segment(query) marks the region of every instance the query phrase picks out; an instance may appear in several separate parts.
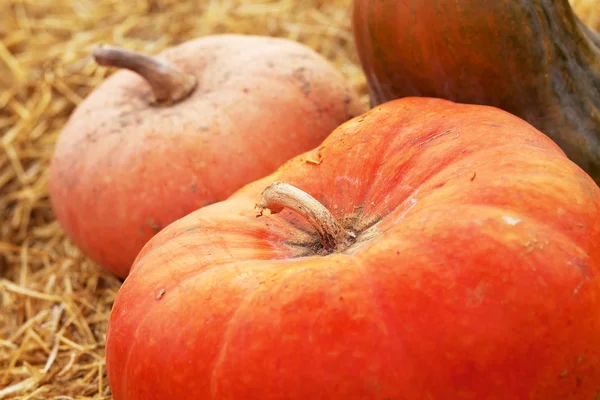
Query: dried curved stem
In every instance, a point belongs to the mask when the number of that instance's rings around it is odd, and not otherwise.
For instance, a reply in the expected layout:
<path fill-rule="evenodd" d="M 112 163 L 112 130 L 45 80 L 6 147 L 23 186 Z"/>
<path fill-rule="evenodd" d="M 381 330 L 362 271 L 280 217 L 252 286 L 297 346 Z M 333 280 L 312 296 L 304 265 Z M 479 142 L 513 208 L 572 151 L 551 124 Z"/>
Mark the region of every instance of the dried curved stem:
<path fill-rule="evenodd" d="M 155 103 L 170 104 L 175 103 L 182 100 L 191 94 L 197 86 L 197 80 L 193 75 L 185 73 L 161 60 L 116 47 L 104 45 L 94 49 L 93 54 L 96 62 L 101 65 L 128 69 L 142 76 L 148 83 L 151 86 Z"/>
<path fill-rule="evenodd" d="M 260 217 L 265 209 L 269 209 L 273 214 L 278 213 L 285 208 L 291 209 L 304 217 L 316 230 L 323 248 L 330 251 L 341 250 L 348 246 L 353 237 L 352 233 L 345 230 L 335 219 L 328 209 L 313 197 L 295 186 L 282 182 L 274 182 L 265 189 L 262 194 L 262 202 L 256 206 L 259 210 Z"/>

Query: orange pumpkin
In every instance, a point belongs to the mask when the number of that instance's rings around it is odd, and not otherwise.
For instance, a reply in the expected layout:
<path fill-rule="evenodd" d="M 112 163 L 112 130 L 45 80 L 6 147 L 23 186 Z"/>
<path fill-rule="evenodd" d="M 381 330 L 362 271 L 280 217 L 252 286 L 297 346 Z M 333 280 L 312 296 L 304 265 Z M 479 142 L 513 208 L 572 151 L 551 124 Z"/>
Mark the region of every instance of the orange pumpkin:
<path fill-rule="evenodd" d="M 600 387 L 600 188 L 546 136 L 510 113 L 489 107 L 457 104 L 440 99 L 408 98 L 386 103 L 341 125 L 317 148 L 291 159 L 273 174 L 249 184 L 224 201 L 199 209 L 166 227 L 143 248 L 115 300 L 107 333 L 106 356 L 108 376 L 114 400 L 189 399 L 303 400 L 310 399 L 518 399 L 541 400 L 593 399 Z"/>
<path fill-rule="evenodd" d="M 554 140 L 569 156 L 600 184 L 600 36 L 584 24 L 574 13 L 567 0 L 354 0 L 353 27 L 357 49 L 368 83 L 372 105 L 407 96 L 432 96 L 463 103 L 482 104 L 498 107 L 524 119 Z"/>
<path fill-rule="evenodd" d="M 57 219 L 75 244 L 91 259 L 118 276 L 125 277 L 135 257 L 145 243 L 166 225 L 200 207 L 223 199 L 245 184 L 268 174 L 292 156 L 315 147 L 339 124 L 364 111 L 357 95 L 342 74 L 320 55 L 304 45 L 286 39 L 244 35 L 213 35 L 199 38 L 169 49 L 154 58 L 110 47 L 101 47 L 94 52 L 99 64 L 126 68 L 110 77 L 75 110 L 57 142 L 50 172 L 50 196 Z"/>

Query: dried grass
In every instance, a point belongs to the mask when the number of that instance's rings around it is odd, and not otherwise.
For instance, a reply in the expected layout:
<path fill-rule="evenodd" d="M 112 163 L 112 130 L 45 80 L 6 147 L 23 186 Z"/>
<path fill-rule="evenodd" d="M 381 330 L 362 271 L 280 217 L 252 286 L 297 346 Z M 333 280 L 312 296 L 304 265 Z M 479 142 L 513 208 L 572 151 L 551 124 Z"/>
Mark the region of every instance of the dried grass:
<path fill-rule="evenodd" d="M 96 66 L 90 57 L 91 50 L 97 43 L 109 43 L 152 54 L 170 45 L 202 35 L 229 32 L 250 33 L 287 37 L 307 44 L 335 63 L 352 81 L 367 103 L 365 82 L 357 62 L 349 26 L 350 0 L 202 0 L 198 1 L 158 0 L 3 0 L 0 5 L 0 144 L 0 308 L 0 399 L 108 399 L 110 395 L 105 372 L 104 345 L 107 320 L 120 281 L 103 272 L 84 257 L 65 237 L 53 216 L 47 194 L 48 165 L 57 135 L 72 110 L 108 74 L 107 69 Z M 584 7 L 590 0 L 572 0 Z"/>
<path fill-rule="evenodd" d="M 571 4 L 575 11 L 588 26 L 600 33 L 600 2 L 597 0 L 569 0 L 570 4 Z"/>

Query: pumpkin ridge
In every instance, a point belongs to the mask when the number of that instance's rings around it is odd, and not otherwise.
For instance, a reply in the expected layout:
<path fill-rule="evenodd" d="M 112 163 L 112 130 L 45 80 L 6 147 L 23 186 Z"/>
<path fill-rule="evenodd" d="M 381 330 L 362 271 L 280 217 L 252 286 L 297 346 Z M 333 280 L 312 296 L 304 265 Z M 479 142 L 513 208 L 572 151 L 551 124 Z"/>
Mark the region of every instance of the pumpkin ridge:
<path fill-rule="evenodd" d="M 546 246 L 553 246 L 563 252 L 571 254 L 575 252 L 594 265 L 594 255 L 577 243 L 578 241 L 567 234 L 561 229 L 545 223 L 536 217 L 502 207 L 473 203 L 465 203 L 461 204 L 446 204 L 442 206 L 435 205 L 418 210 L 407 218 L 405 223 L 395 222 L 381 234 L 381 242 L 375 241 L 372 246 L 367 247 L 359 258 L 367 257 L 372 254 L 376 254 L 389 245 L 390 241 L 410 243 L 417 246 L 419 242 L 413 242 L 411 237 L 401 235 L 397 236 L 393 235 L 396 231 L 402 231 L 407 224 L 415 225 L 420 219 L 422 224 L 427 225 L 428 218 L 431 214 L 436 215 L 444 214 L 445 209 L 452 212 L 458 212 L 461 208 L 469 211 L 484 210 L 476 215 L 483 216 L 482 223 L 486 224 L 495 223 L 503 223 L 510 227 L 515 227 L 521 224 L 530 224 L 528 231 L 534 231 L 543 235 L 537 236 L 528 242 L 523 242 L 524 250 L 523 256 L 533 250 L 542 250 Z M 595 276 L 594 272 L 586 266 L 578 265 L 571 265 L 581 273 L 583 281 Z M 496 238 L 495 245 L 507 246 L 512 242 L 500 236 Z M 467 220 L 461 220 L 466 225 L 472 224 L 478 218 L 474 217 Z M 492 229 L 492 225 L 487 225 L 487 229 Z M 432 234 L 436 234 L 439 230 L 434 230 Z M 496 211 L 490 215 L 489 210 Z M 539 240 L 546 238 L 552 240 Z M 463 229 L 468 228 L 463 225 Z"/>
<path fill-rule="evenodd" d="M 269 302 L 281 298 L 286 305 L 299 304 L 299 308 L 307 305 L 299 300 L 305 296 L 289 289 L 290 297 L 286 297 L 286 287 L 295 285 L 303 291 L 309 299 L 314 293 L 318 299 L 330 299 L 340 301 L 338 308 L 344 315 L 350 315 L 344 299 L 345 293 L 340 290 L 335 276 L 344 275 L 340 272 L 347 269 L 355 270 L 354 266 L 347 263 L 349 258 L 338 253 L 328 256 L 333 257 L 331 262 L 335 264 L 335 271 L 333 272 L 319 264 L 320 257 L 314 257 L 305 263 L 292 260 L 284 260 L 278 261 L 268 266 L 276 270 L 273 274 L 279 274 L 276 279 L 267 279 L 266 286 L 253 291 L 252 298 L 245 298 L 238 308 L 235 313 L 241 317 L 231 317 L 226 336 L 235 340 L 228 340 L 238 355 L 241 349 L 245 349 L 243 338 L 257 338 L 259 347 L 269 347 L 269 342 L 255 332 L 263 327 L 262 331 L 268 334 L 277 334 L 281 333 L 293 336 L 294 332 L 289 330 L 282 330 L 280 324 L 274 323 L 280 315 L 282 321 L 289 322 L 294 318 L 293 311 L 286 310 L 286 307 L 274 302 L 275 313 L 264 312 L 269 309 Z M 303 279 L 295 278 L 299 274 L 311 274 L 311 270 L 313 274 L 305 279 L 320 281 L 330 279 L 332 284 L 325 286 L 317 283 L 318 288 L 313 288 L 309 285 L 298 284 Z M 225 373 L 230 371 L 218 371 L 213 369 L 212 379 L 224 379 L 231 389 L 231 381 Z M 255 307 L 260 311 L 258 320 L 248 321 L 244 314 L 248 312 L 250 307 Z M 249 351 L 247 360 L 243 355 L 233 364 L 252 365 L 247 363 L 257 360 L 253 359 L 256 353 Z M 220 368 L 232 368 L 231 356 L 223 353 L 224 357 L 220 364 Z M 300 330 L 310 335 L 312 331 L 312 323 L 303 320 Z M 282 375 L 287 379 L 293 379 L 289 373 L 290 369 L 285 367 L 293 368 L 294 360 L 289 364 L 283 363 L 286 370 Z M 276 358 L 283 359 L 275 354 L 266 354 L 268 361 L 272 361 Z M 216 394 L 214 392 L 210 395 L 217 397 L 231 395 L 229 392 Z M 235 383 L 245 384 L 239 376 L 234 376 Z M 288 264 L 291 268 L 278 268 L 277 264 Z M 354 287 L 363 287 L 359 282 L 352 280 Z M 245 326 L 239 323 L 245 324 L 250 330 L 249 334 L 244 330 Z M 315 334 L 323 334 L 322 330 L 314 330 Z M 283 347 L 286 350 L 294 352 L 293 348 Z M 355 300 L 350 300 L 350 309 L 354 304 Z M 313 308 L 317 314 L 322 310 Z M 266 325 L 261 325 L 262 320 Z M 254 381 L 249 384 L 254 385 Z"/>
<path fill-rule="evenodd" d="M 373 200 L 372 195 L 374 188 L 381 186 L 380 182 L 385 181 L 390 179 L 390 174 L 400 169 L 407 170 L 403 175 L 394 175 L 400 178 L 409 172 L 411 165 L 422 165 L 430 154 L 418 152 L 411 152 L 411 150 L 418 147 L 424 143 L 431 143 L 431 137 L 419 137 L 421 139 L 417 142 L 405 143 L 401 146 L 390 144 L 386 149 L 384 154 L 381 158 L 377 168 L 373 174 L 376 177 L 370 182 L 364 181 L 370 185 L 363 198 L 363 203 L 367 204 Z M 470 144 L 466 145 L 467 151 L 466 153 L 456 151 L 450 148 L 443 148 L 443 156 L 437 156 L 436 161 L 442 161 L 428 174 L 423 176 L 420 183 L 409 193 L 404 201 L 408 200 L 422 185 L 447 169 L 468 158 L 477 157 L 480 152 L 495 151 L 503 147 L 520 149 L 524 146 L 529 146 L 541 149 L 546 152 L 558 151 L 558 153 L 563 154 L 559 146 L 546 137 L 540 135 L 543 140 L 529 143 L 525 139 L 520 143 L 498 143 L 493 146 L 488 146 L 474 150 L 469 148 Z M 403 151 L 409 156 L 402 162 L 401 167 L 389 171 L 385 174 L 381 173 L 386 164 L 390 163 L 393 159 L 395 154 Z M 478 136 L 485 140 L 486 135 L 478 132 L 473 132 L 470 127 L 466 134 L 472 137 Z M 439 108 L 444 109 L 443 105 L 434 103 L 433 108 Z M 455 107 L 460 110 L 463 105 L 458 103 Z M 397 138 L 398 141 L 403 142 L 402 138 Z M 458 146 L 464 146 L 459 141 Z M 460 131 L 456 134 L 465 134 Z M 432 136 L 437 137 L 439 133 Z M 490 131 L 489 135 L 494 134 Z M 398 207 L 399 204 L 392 207 Z M 409 120 L 406 124 L 410 124 Z M 445 146 L 442 142 L 441 146 Z"/>
<path fill-rule="evenodd" d="M 186 230 L 176 232 L 173 234 L 169 232 L 159 233 L 156 237 L 157 242 L 147 249 L 141 249 L 145 252 L 141 254 L 133 266 L 130 273 L 136 280 L 138 274 L 146 274 L 146 279 L 159 280 L 164 280 L 165 273 L 173 283 L 169 286 L 162 285 L 168 292 L 186 281 L 218 269 L 227 267 L 240 262 L 240 255 L 233 255 L 227 249 L 229 246 L 226 241 L 214 241 L 214 237 L 218 232 L 218 227 L 214 227 L 214 232 L 206 231 L 197 234 L 197 240 L 207 240 L 211 242 L 213 248 L 222 249 L 224 253 L 229 254 L 231 258 L 217 262 L 213 261 L 207 262 L 200 266 L 201 270 L 194 264 L 197 267 L 185 265 L 186 271 L 161 270 L 157 267 L 149 271 L 147 266 L 143 269 L 138 271 L 138 265 L 146 265 L 152 260 L 163 258 L 164 250 L 164 243 L 172 243 L 177 244 L 180 249 L 174 256 L 179 258 L 183 253 L 192 254 L 199 251 L 192 245 L 188 245 L 189 237 L 190 232 L 186 232 Z M 268 244 L 270 248 L 265 252 L 269 253 L 268 258 L 264 258 L 265 253 L 261 253 L 250 259 L 246 262 L 278 260 L 283 258 L 275 257 L 279 254 L 277 244 L 267 238 L 247 245 L 244 249 L 250 249 L 257 245 L 257 243 L 264 242 Z M 242 231 L 235 234 L 240 238 L 246 238 L 251 237 L 251 233 Z M 176 273 L 177 279 L 171 279 Z M 236 241 L 236 243 L 244 243 L 241 241 Z M 234 234 L 229 232 L 230 237 Z M 282 259 L 288 259 L 291 257 L 286 257 Z M 258 257 L 263 254 L 263 258 Z"/>
<path fill-rule="evenodd" d="M 460 197 L 457 202 L 453 201 L 442 205 L 436 202 L 427 204 L 424 206 L 413 211 L 412 209 L 398 217 L 394 219 L 395 228 L 399 229 L 401 225 L 400 221 L 404 220 L 407 216 L 416 218 L 417 215 L 426 214 L 433 209 L 450 205 L 455 208 L 466 207 L 505 211 L 509 214 L 524 221 L 527 220 L 538 225 L 543 226 L 554 234 L 559 233 L 573 243 L 578 242 L 577 238 L 564 232 L 569 227 L 569 233 L 576 233 L 577 224 L 584 222 L 575 222 L 572 215 L 568 223 L 565 223 L 568 217 L 554 218 L 550 218 L 542 212 L 535 210 L 531 211 L 524 208 L 519 210 L 514 209 L 514 202 L 503 204 L 498 203 L 494 204 L 484 203 L 483 199 L 479 202 L 466 202 Z M 421 203 L 426 201 L 429 196 L 433 195 L 436 191 L 431 191 L 418 201 Z M 590 232 L 591 230 L 590 225 L 584 225 L 581 229 Z M 581 220 L 585 219 L 579 212 L 576 216 Z M 580 188 L 579 193 L 583 193 L 584 188 Z M 568 202 L 564 202 L 563 206 L 567 207 Z M 484 211 L 481 215 L 485 215 Z M 579 248 L 583 251 L 583 248 Z"/>
<path fill-rule="evenodd" d="M 515 144 L 498 143 L 492 147 L 483 147 L 467 153 L 454 151 L 453 157 L 439 157 L 444 162 L 435 165 L 435 169 L 432 169 L 429 175 L 423 176 L 421 182 L 406 194 L 405 198 L 396 204 L 390 205 L 384 213 L 377 212 L 375 218 L 368 222 L 364 223 L 372 213 L 365 214 L 364 209 L 360 209 L 360 213 L 353 220 L 351 224 L 343 224 L 344 228 L 354 232 L 356 236 L 356 246 L 368 241 L 378 235 L 376 226 L 388 215 L 396 209 L 401 208 L 414 198 L 416 194 L 442 174 L 446 173 L 450 168 L 455 167 L 459 164 L 469 163 L 471 159 L 475 162 L 489 152 L 496 152 L 500 149 L 509 149 L 513 148 L 521 150 L 525 146 L 551 157 L 564 158 L 564 154 L 561 149 L 544 136 L 543 145 L 536 142 L 527 143 L 523 142 Z M 295 229 L 300 229 L 309 235 L 312 239 L 297 241 L 284 241 L 286 246 L 298 247 L 307 250 L 303 253 L 296 253 L 290 258 L 307 257 L 318 253 L 318 240 L 313 230 L 303 230 L 301 226 L 286 218 L 280 218 Z M 371 200 L 368 196 L 378 184 L 380 179 L 385 180 L 389 179 L 389 174 L 381 174 L 375 171 L 376 178 L 370 183 L 363 201 L 363 205 Z M 420 153 L 413 153 L 411 157 L 403 162 L 401 169 L 409 169 L 406 165 L 422 163 L 427 156 Z M 420 146 L 424 142 L 430 143 L 430 137 L 424 137 L 422 141 L 407 146 L 411 148 Z M 383 156 L 376 170 L 380 172 L 382 167 L 390 161 Z M 386 150 L 386 154 L 392 154 L 397 150 L 397 146 L 389 145 Z M 452 176 L 451 180 L 460 179 L 464 176 Z M 351 251 L 355 244 L 353 243 L 346 249 Z M 436 190 L 432 190 L 424 196 L 430 196 Z M 521 156 L 527 158 L 530 156 L 517 152 Z M 278 177 L 279 180 L 285 179 L 285 174 Z M 362 236 L 372 230 L 368 237 Z M 448 153 L 453 150 L 444 150 Z M 439 134 L 433 134 L 435 138 Z M 368 183 L 366 180 L 361 182 Z"/>
<path fill-rule="evenodd" d="M 140 341 L 139 338 L 139 333 L 146 320 L 152 316 L 152 313 L 146 312 L 136 327 L 134 332 L 132 336 L 134 338 L 126 349 L 127 355 L 123 364 L 122 371 L 125 371 L 125 375 L 118 376 L 120 380 L 126 382 L 132 379 L 128 376 L 130 372 L 134 371 L 134 368 L 130 368 L 130 364 L 132 359 L 133 351 Z M 109 346 L 110 336 L 107 336 L 107 341 L 106 346 Z M 142 344 L 145 340 L 141 340 Z M 139 304 L 136 305 L 139 306 Z"/>
<path fill-rule="evenodd" d="M 234 330 L 236 319 L 243 318 L 242 311 L 247 311 L 242 307 L 251 301 L 258 292 L 256 289 L 254 290 L 248 290 L 244 298 L 237 306 L 236 310 L 228 320 L 226 328 L 221 336 L 218 354 L 213 363 L 212 371 L 210 381 L 210 387 L 211 399 L 216 399 L 218 392 L 218 375 L 226 358 L 228 345 Z"/>
<path fill-rule="evenodd" d="M 147 337 L 141 337 L 139 332 L 143 329 L 148 330 L 148 326 L 153 326 L 153 324 L 148 325 L 148 319 L 156 318 L 159 312 L 161 311 L 152 306 L 156 304 L 157 299 L 148 292 L 147 303 L 142 304 L 138 300 L 126 313 L 142 313 L 144 314 L 136 326 L 132 336 L 134 339 L 129 341 L 128 346 L 125 350 L 127 355 L 123 365 L 124 370 L 128 372 L 134 372 L 136 368 L 130 366 L 131 357 L 135 354 L 135 349 L 140 345 L 143 349 L 147 340 Z M 217 268 L 234 268 L 246 265 L 256 265 L 257 263 L 279 261 L 269 259 L 265 260 L 255 259 L 250 260 L 242 260 L 227 262 L 207 268 L 201 272 L 191 271 L 183 276 L 179 275 L 176 279 L 171 278 L 175 284 L 170 286 L 164 285 L 167 296 L 179 295 L 178 291 L 182 284 L 188 283 L 192 279 L 202 280 L 206 279 L 203 275 L 210 273 L 218 276 L 221 272 Z M 270 273 L 271 276 L 284 272 L 287 269 L 278 269 Z M 126 382 L 133 380 L 130 376 L 125 375 L 119 378 Z M 128 279 L 133 280 L 140 279 L 133 272 Z M 257 290 L 246 289 L 246 293 L 251 294 Z M 149 304 L 149 307 L 145 307 L 144 304 Z M 108 336 L 107 343 L 111 340 Z M 159 303 L 156 307 L 162 307 Z M 253 276 L 259 275 L 260 271 Z M 122 343 L 122 338 L 118 340 Z M 223 335 L 223 339 L 227 336 Z"/>
<path fill-rule="evenodd" d="M 499 143 L 498 145 L 491 147 L 486 147 L 464 153 L 460 152 L 456 152 L 452 158 L 444 158 L 444 164 L 437 164 L 435 170 L 433 170 L 427 175 L 423 176 L 419 184 L 411 188 L 410 192 L 406 192 L 406 197 L 395 204 L 389 205 L 387 210 L 381 216 L 373 225 L 378 224 L 384 218 L 398 208 L 401 208 L 424 188 L 441 175 L 448 172 L 449 168 L 460 166 L 471 161 L 476 161 L 487 153 L 492 153 L 504 148 L 508 149 L 512 148 L 521 149 L 526 146 L 536 150 L 541 151 L 545 154 L 552 155 L 558 151 L 555 157 L 561 160 L 564 158 L 562 151 L 558 148 L 541 147 L 537 144 L 524 143 L 512 144 Z M 371 192 L 373 188 L 380 185 L 378 179 L 389 180 L 389 174 L 379 174 L 372 182 L 367 193 Z M 403 167 L 408 164 L 420 164 L 420 159 L 424 157 L 422 154 L 415 153 L 412 157 L 402 164 Z M 458 175 L 450 177 L 450 180 L 458 180 L 467 177 Z M 367 195 L 363 200 L 364 204 L 373 201 Z M 356 231 L 359 237 L 364 228 Z M 364 216 L 362 213 L 358 221 L 362 221 Z M 427 196 L 435 192 L 435 189 L 426 194 Z M 380 163 L 380 166 L 385 165 L 388 160 Z M 526 154 L 522 156 L 526 159 Z M 364 229 L 369 229 L 373 226 L 369 227 Z"/>
<path fill-rule="evenodd" d="M 377 186 L 377 181 L 382 178 L 381 170 L 385 164 L 389 161 L 390 155 L 392 153 L 396 150 L 395 146 L 389 145 L 391 146 L 387 146 L 384 152 L 378 165 L 371 175 L 375 177 L 370 183 L 369 187 L 365 193 L 363 197 L 362 202 L 364 204 L 369 201 L 372 193 L 373 188 Z"/>
<path fill-rule="evenodd" d="M 383 327 L 382 332 L 383 330 L 386 334 L 390 336 L 391 326 L 383 316 L 381 310 L 382 306 L 376 295 L 375 297 L 376 290 L 372 281 L 369 272 L 377 273 L 376 268 L 371 269 L 367 267 L 362 257 L 353 257 L 349 255 L 344 255 L 349 262 L 353 263 L 361 273 L 362 278 L 360 281 L 362 284 L 362 289 L 364 292 L 369 294 L 369 296 L 364 296 L 370 300 L 372 310 L 376 311 L 379 318 L 375 319 Z M 397 337 L 401 337 L 394 329 L 393 335 Z"/>
<path fill-rule="evenodd" d="M 261 292 L 257 288 L 253 288 L 248 290 L 244 298 L 238 305 L 235 312 L 232 314 L 222 335 L 220 347 L 218 355 L 215 359 L 212 371 L 210 385 L 211 399 L 217 398 L 218 393 L 218 382 L 220 370 L 226 360 L 228 345 L 237 327 L 237 324 L 245 318 L 246 307 L 254 300 L 255 296 Z M 303 267 L 294 263 L 290 268 L 277 268 L 271 271 L 268 276 L 263 278 L 265 286 L 266 284 L 278 281 L 273 277 L 277 276 L 279 280 L 279 285 L 283 285 L 290 277 L 301 272 L 297 270 Z M 290 260 L 272 259 L 270 260 L 252 260 L 233 263 L 226 265 L 229 267 L 246 264 L 252 265 L 258 262 L 265 261 L 269 263 L 274 263 L 274 265 L 268 267 L 274 267 L 278 264 Z M 271 287 L 268 292 L 275 290 Z"/>
<path fill-rule="evenodd" d="M 489 217 L 489 210 L 495 210 L 505 214 L 503 220 L 508 226 L 515 226 L 522 223 L 527 223 L 535 225 L 543 232 L 550 236 L 556 236 L 558 242 L 563 242 L 567 243 L 573 248 L 591 258 L 590 252 L 586 249 L 582 248 L 576 239 L 564 232 L 564 227 L 552 225 L 544 221 L 537 216 L 530 215 L 523 211 L 517 211 L 509 209 L 507 205 L 492 205 L 480 203 L 466 202 L 457 204 L 452 203 L 443 205 L 433 204 L 429 207 L 425 207 L 415 211 L 413 214 L 408 216 L 409 219 L 422 217 L 432 211 L 432 209 L 437 210 L 445 208 L 458 209 L 462 208 L 469 209 L 479 209 L 483 210 L 480 214 L 491 220 L 496 220 Z M 386 232 L 402 228 L 402 224 L 395 222 Z M 569 225 L 569 227 L 574 228 L 575 224 Z M 572 228 L 569 232 L 573 232 Z"/>
<path fill-rule="evenodd" d="M 383 234 L 390 229 L 385 229 L 386 224 L 401 226 L 401 221 L 405 219 L 408 215 L 411 217 L 428 213 L 432 208 L 436 208 L 440 206 L 439 202 L 430 199 L 431 196 L 436 196 L 437 191 L 436 176 L 447 173 L 447 168 L 444 168 L 426 180 L 414 190 L 407 198 L 397 205 L 391 210 L 386 217 L 392 219 L 389 221 L 377 221 L 384 223 L 383 227 L 379 226 L 379 233 Z M 576 242 L 577 238 L 564 232 L 567 226 L 575 227 L 575 223 L 566 226 L 564 222 L 567 217 L 563 217 L 558 219 L 548 219 L 544 212 L 535 209 L 530 212 L 527 209 L 523 208 L 517 212 L 523 219 L 527 219 L 538 224 L 542 224 L 550 230 L 555 230 L 559 231 L 572 242 Z M 456 200 L 451 200 L 453 207 L 471 206 L 480 207 L 491 209 L 508 210 L 512 203 L 502 204 L 486 204 L 482 202 L 487 200 L 481 199 L 481 202 L 465 202 L 464 192 L 462 195 L 456 196 Z M 553 150 L 533 145 L 526 144 L 518 147 L 526 146 L 530 146 L 537 152 L 541 152 L 545 158 L 551 160 L 555 158 L 557 162 L 579 169 L 576 165 L 558 153 L 556 155 L 552 154 Z M 458 193 L 462 190 L 459 184 L 461 179 L 469 179 L 470 175 L 463 172 L 458 172 L 440 180 L 445 184 L 455 182 L 456 189 L 454 193 Z M 575 193 L 570 201 L 574 201 L 578 197 L 587 197 L 588 185 L 594 184 L 589 177 L 589 181 L 583 181 L 576 187 L 571 188 Z M 415 210 L 406 204 L 415 198 L 416 194 L 421 192 L 425 187 L 427 190 L 418 201 L 420 203 L 430 201 L 425 205 Z M 492 148 L 488 148 L 469 154 L 468 158 L 475 156 L 479 158 L 479 152 L 485 153 L 487 151 L 494 151 L 497 147 Z M 565 209 L 569 209 L 568 204 L 570 200 L 564 200 L 561 204 Z M 539 173 L 545 176 L 552 173 L 540 169 Z M 582 209 L 576 209 L 577 215 L 582 220 Z M 528 195 L 536 195 L 539 190 L 532 190 Z M 560 190 L 564 187 L 561 182 L 556 187 Z M 501 185 L 495 188 L 501 191 L 505 188 Z M 460 159 L 461 162 L 468 163 L 468 159 Z M 503 145 L 499 147 L 505 147 L 509 148 L 514 146 Z M 494 190 L 494 186 L 487 186 L 488 189 Z M 559 181 L 564 183 L 564 177 L 561 177 Z M 518 211 L 513 210 L 509 212 L 513 214 Z M 389 214 L 398 213 L 397 217 Z M 519 161 L 520 157 L 515 160 Z"/>
<path fill-rule="evenodd" d="M 558 161 L 564 161 L 564 156 L 561 150 L 557 147 L 553 149 L 546 146 L 542 147 L 540 145 L 531 143 L 520 143 L 516 144 L 501 144 L 491 147 L 484 147 L 474 151 L 470 150 L 464 153 L 456 153 L 455 157 L 448 159 L 448 162 L 443 165 L 439 165 L 439 168 L 432 172 L 430 175 L 424 176 L 422 182 L 416 186 L 411 192 L 407 194 L 407 197 L 392 208 L 397 208 L 403 205 L 410 200 L 425 187 L 441 175 L 448 172 L 449 168 L 459 166 L 464 168 L 464 164 L 467 164 L 485 157 L 486 153 L 494 153 L 501 149 L 509 149 L 513 148 L 519 150 L 525 147 L 529 147 L 533 150 L 542 152 L 545 156 L 554 158 Z M 452 180 L 459 180 L 467 177 L 465 175 L 453 175 L 446 183 Z M 530 154 L 524 154 L 517 152 L 524 159 L 528 159 Z M 426 195 L 434 193 L 434 189 Z M 422 155 L 416 155 L 417 158 Z"/>

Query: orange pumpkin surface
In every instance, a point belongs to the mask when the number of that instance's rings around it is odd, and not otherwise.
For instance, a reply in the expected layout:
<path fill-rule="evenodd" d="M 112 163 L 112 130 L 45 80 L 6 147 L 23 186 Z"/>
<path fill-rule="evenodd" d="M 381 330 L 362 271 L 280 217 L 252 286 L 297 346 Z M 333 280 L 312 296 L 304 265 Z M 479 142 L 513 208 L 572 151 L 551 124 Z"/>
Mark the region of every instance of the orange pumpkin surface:
<path fill-rule="evenodd" d="M 257 399 L 266 400 L 347 399 L 470 399 L 589 400 L 600 392 L 600 188 L 546 136 L 521 119 L 498 109 L 427 98 L 406 98 L 385 103 L 341 125 L 317 148 L 291 159 L 271 175 L 244 186 L 226 200 L 197 210 L 168 226 L 145 245 L 116 298 L 110 320 L 106 348 L 108 378 L 115 400 L 186 399 Z"/>
<path fill-rule="evenodd" d="M 76 109 L 58 140 L 50 170 L 50 195 L 57 219 L 75 244 L 90 258 L 104 268 L 121 277 L 126 276 L 135 257 L 146 242 L 166 225 L 200 207 L 223 199 L 248 182 L 265 176 L 293 156 L 315 147 L 339 124 L 364 111 L 357 95 L 343 75 L 323 57 L 309 48 L 291 40 L 258 36 L 229 34 L 205 36 L 171 48 L 152 58 L 114 48 L 100 48 L 94 53 L 99 63 L 127 68 L 112 75 Z"/>

